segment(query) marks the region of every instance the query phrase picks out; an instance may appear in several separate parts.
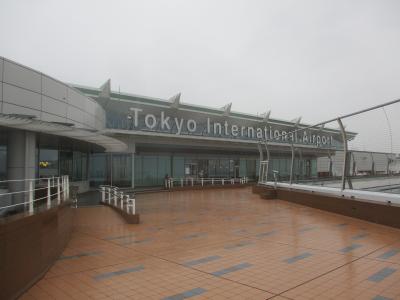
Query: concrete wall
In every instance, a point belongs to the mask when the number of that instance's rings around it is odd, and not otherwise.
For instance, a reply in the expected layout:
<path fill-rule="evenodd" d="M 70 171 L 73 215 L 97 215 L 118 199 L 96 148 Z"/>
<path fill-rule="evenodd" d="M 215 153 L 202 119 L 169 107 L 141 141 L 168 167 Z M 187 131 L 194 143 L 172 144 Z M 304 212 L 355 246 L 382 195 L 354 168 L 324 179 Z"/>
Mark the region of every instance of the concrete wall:
<path fill-rule="evenodd" d="M 0 227 L 0 299 L 16 299 L 33 284 L 42 277 L 51 265 L 56 261 L 68 242 L 72 231 L 74 211 L 70 206 L 70 202 L 64 202 L 62 205 L 30 215 L 20 214 L 3 219 Z"/>
<path fill-rule="evenodd" d="M 255 186 L 252 191 L 263 196 L 264 194 L 268 196 L 272 194 L 271 191 L 275 194 L 274 198 L 307 206 L 335 213 L 368 221 L 393 227 L 400 228 L 400 207 L 395 205 L 389 205 L 382 203 L 377 203 L 365 200 L 355 200 L 339 197 L 329 196 L 317 193 L 279 188 L 275 190 L 269 187 L 259 186 Z"/>
<path fill-rule="evenodd" d="M 33 115 L 39 120 L 50 122 L 72 123 L 78 128 L 93 129 L 102 130 L 105 126 L 105 110 L 94 100 L 85 96 L 77 90 L 61 82 L 34 70 L 11 61 L 4 58 L 0 57 L 0 113 L 7 114 L 14 114 Z"/>

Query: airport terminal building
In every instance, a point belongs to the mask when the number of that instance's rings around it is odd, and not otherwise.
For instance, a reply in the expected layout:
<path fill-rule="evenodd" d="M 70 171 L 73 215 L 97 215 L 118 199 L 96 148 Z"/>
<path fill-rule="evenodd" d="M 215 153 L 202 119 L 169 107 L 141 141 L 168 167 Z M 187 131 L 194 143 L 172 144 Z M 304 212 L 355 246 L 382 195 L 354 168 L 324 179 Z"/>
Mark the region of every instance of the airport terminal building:
<path fill-rule="evenodd" d="M 0 57 L 0 174 L 1 180 L 68 175 L 83 191 L 102 184 L 108 184 L 124 187 L 139 187 L 162 186 L 166 175 L 176 178 L 232 178 L 247 177 L 251 180 L 257 179 L 260 157 L 260 141 L 268 140 L 271 170 L 278 170 L 283 177 L 289 175 L 291 162 L 291 144 L 296 145 L 297 156 L 294 166 L 305 178 L 317 177 L 321 171 L 317 167 L 318 157 L 334 154 L 337 149 L 342 149 L 341 134 L 337 129 L 323 128 L 306 130 L 298 134 L 288 133 L 294 129 L 308 126 L 299 121 L 285 121 L 273 118 L 270 114 L 254 115 L 232 111 L 230 103 L 221 109 L 183 103 L 180 93 L 168 99 L 161 99 L 111 91 L 110 79 L 99 88 L 95 88 L 66 84 L 30 68 Z M 348 139 L 354 138 L 355 133 L 348 132 Z"/>

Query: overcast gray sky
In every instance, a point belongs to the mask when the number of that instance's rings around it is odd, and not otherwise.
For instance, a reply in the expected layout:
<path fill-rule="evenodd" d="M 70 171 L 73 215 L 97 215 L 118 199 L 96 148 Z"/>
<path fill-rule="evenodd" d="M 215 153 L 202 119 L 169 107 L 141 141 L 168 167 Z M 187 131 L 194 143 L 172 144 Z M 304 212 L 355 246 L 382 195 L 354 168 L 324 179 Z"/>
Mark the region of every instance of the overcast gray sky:
<path fill-rule="evenodd" d="M 301 115 L 306 123 L 312 123 L 400 97 L 400 0 L 305 0 L 278 0 L 274 1 L 262 0 L 198 0 L 88 1 L 0 0 L 0 55 L 39 70 L 62 81 L 98 87 L 107 79 L 111 77 L 113 89 L 133 93 L 165 98 L 182 91 L 182 101 L 216 107 L 221 107 L 229 102 L 233 102 L 232 110 L 257 114 L 272 109 L 272 117 L 290 120 Z"/>

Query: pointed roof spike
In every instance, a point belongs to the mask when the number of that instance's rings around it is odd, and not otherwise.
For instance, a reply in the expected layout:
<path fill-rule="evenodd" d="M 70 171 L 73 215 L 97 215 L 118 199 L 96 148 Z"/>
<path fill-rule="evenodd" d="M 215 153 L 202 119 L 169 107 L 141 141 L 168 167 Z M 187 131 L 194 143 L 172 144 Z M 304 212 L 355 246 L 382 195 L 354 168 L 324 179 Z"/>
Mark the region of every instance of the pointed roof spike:
<path fill-rule="evenodd" d="M 231 111 L 232 103 L 229 103 L 227 104 L 223 107 L 221 108 L 223 112 L 223 116 L 229 116 Z"/>
<path fill-rule="evenodd" d="M 107 98 L 109 99 L 111 95 L 111 79 L 109 79 L 100 87 L 100 91 L 99 96 L 101 98 Z"/>
<path fill-rule="evenodd" d="M 171 102 L 171 108 L 174 108 L 178 109 L 180 104 L 180 101 L 181 93 L 179 93 L 169 98 L 168 101 Z"/>
<path fill-rule="evenodd" d="M 268 110 L 268 111 L 262 114 L 261 115 L 262 119 L 263 118 L 262 122 L 268 123 L 270 117 L 271 111 L 272 110 Z"/>
<path fill-rule="evenodd" d="M 299 124 L 302 118 L 301 115 L 300 117 L 296 118 L 291 121 L 292 122 L 294 123 L 294 127 L 298 127 Z"/>

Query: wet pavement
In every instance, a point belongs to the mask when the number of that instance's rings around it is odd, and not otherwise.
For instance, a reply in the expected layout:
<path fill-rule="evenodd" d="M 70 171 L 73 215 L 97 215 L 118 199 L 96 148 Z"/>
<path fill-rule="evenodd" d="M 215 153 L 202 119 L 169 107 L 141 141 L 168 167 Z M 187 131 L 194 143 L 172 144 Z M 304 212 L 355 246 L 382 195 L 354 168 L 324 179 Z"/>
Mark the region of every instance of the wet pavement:
<path fill-rule="evenodd" d="M 61 257 L 42 279 L 25 294 L 22 299 L 250 299 L 373 299 L 377 300 L 400 299 L 400 230 L 306 207 L 279 200 L 264 200 L 252 193 L 250 188 L 214 190 L 165 192 L 137 195 L 137 210 L 140 214 L 141 225 L 127 225 L 111 208 L 99 206 L 78 208 L 72 238 Z"/>

